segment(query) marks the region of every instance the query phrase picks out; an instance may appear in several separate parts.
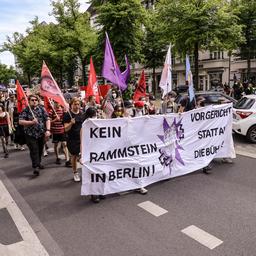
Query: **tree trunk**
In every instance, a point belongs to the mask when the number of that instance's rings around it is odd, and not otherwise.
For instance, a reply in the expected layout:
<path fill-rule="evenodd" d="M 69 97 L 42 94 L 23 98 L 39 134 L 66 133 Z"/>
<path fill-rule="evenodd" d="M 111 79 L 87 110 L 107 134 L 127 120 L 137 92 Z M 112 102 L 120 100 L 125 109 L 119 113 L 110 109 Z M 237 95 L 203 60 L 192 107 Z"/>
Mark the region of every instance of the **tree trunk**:
<path fill-rule="evenodd" d="M 228 51 L 229 62 L 228 75 L 228 84 L 230 87 L 230 81 L 231 67 L 231 61 L 232 51 Z"/>
<path fill-rule="evenodd" d="M 86 73 L 86 69 L 85 65 L 86 67 L 86 62 L 85 58 L 81 58 L 82 68 L 82 76 L 83 86 L 87 85 Z"/>
<path fill-rule="evenodd" d="M 247 81 L 250 81 L 251 71 L 251 61 L 250 46 L 248 50 L 247 63 Z"/>
<path fill-rule="evenodd" d="M 30 89 L 31 87 L 31 76 L 29 72 L 27 73 L 28 85 Z"/>
<path fill-rule="evenodd" d="M 153 83 L 152 85 L 153 89 L 153 93 L 155 97 L 156 95 L 156 79 L 155 66 L 153 68 L 153 75 L 152 73 L 153 77 Z"/>
<path fill-rule="evenodd" d="M 194 59 L 195 57 L 194 64 L 195 68 L 194 77 L 194 86 L 195 90 L 198 90 L 199 86 L 198 82 L 199 74 L 199 45 L 197 41 L 194 46 Z"/>
<path fill-rule="evenodd" d="M 62 90 L 63 88 L 63 70 L 61 65 L 60 67 L 60 86 Z"/>

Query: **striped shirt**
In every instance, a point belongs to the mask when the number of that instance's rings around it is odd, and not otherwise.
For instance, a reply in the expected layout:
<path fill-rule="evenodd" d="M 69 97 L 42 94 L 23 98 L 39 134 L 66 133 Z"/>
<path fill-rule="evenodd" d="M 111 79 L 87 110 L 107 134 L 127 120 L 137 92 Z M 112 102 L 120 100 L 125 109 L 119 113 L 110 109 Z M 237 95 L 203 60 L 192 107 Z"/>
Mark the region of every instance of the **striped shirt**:
<path fill-rule="evenodd" d="M 51 122 L 51 133 L 54 134 L 64 134 L 64 127 L 63 120 L 64 112 L 62 108 L 61 107 L 57 109 L 56 110 L 55 108 L 55 112 L 52 110 L 49 112 L 49 116 L 51 119 L 52 120 L 56 119 L 56 115 L 55 113 L 56 112 L 58 116 L 61 119 L 53 122 Z"/>

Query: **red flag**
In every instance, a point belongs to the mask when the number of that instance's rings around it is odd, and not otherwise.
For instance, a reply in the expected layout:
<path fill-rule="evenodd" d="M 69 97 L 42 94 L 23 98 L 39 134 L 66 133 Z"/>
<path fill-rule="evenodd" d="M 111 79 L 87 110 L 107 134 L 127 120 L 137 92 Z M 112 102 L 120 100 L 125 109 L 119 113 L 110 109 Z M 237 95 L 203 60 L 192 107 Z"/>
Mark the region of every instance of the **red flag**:
<path fill-rule="evenodd" d="M 48 114 L 52 109 L 52 106 L 49 100 L 49 98 L 45 96 L 44 99 L 44 106 Z"/>
<path fill-rule="evenodd" d="M 99 93 L 98 85 L 97 81 L 96 74 L 93 63 L 92 56 L 90 59 L 90 70 L 88 84 L 86 92 L 86 98 L 87 100 L 89 96 L 95 96 L 96 98 L 96 103 L 100 104 L 100 100 Z"/>
<path fill-rule="evenodd" d="M 28 103 L 27 98 L 25 94 L 23 89 L 18 80 L 16 82 L 16 86 L 17 102 L 17 109 L 18 113 L 22 112 L 23 109 L 28 106 Z"/>
<path fill-rule="evenodd" d="M 42 70 L 41 75 L 41 79 L 40 94 L 43 96 L 49 97 L 50 98 L 57 102 L 67 110 L 69 109 L 69 106 L 64 97 L 59 87 L 53 77 L 45 62 L 43 62 Z"/>
<path fill-rule="evenodd" d="M 133 99 L 134 101 L 138 101 L 141 97 L 145 97 L 146 95 L 146 83 L 144 70 L 143 69 L 139 80 L 139 81 L 138 85 L 134 94 Z"/>

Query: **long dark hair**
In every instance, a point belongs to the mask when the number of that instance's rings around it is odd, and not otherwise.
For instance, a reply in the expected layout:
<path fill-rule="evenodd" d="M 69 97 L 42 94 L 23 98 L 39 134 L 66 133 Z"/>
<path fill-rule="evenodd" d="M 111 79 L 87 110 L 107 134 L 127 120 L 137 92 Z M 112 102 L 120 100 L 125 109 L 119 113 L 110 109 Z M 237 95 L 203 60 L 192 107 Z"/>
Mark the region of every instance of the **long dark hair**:
<path fill-rule="evenodd" d="M 89 118 L 91 118 L 96 117 L 97 113 L 97 112 L 96 108 L 92 107 L 90 107 L 85 111 L 84 118 L 85 120 Z"/>

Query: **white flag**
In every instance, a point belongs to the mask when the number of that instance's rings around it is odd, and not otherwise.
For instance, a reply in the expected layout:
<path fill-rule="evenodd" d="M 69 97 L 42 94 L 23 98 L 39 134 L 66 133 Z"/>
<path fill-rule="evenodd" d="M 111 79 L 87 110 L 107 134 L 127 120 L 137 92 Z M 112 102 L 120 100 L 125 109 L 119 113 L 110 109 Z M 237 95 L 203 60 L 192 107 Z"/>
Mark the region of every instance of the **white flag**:
<path fill-rule="evenodd" d="M 162 88 L 163 92 L 163 96 L 164 96 L 171 91 L 172 91 L 172 67 L 171 50 L 171 43 L 168 49 L 165 61 L 164 66 L 161 77 L 160 84 L 159 86 Z"/>

